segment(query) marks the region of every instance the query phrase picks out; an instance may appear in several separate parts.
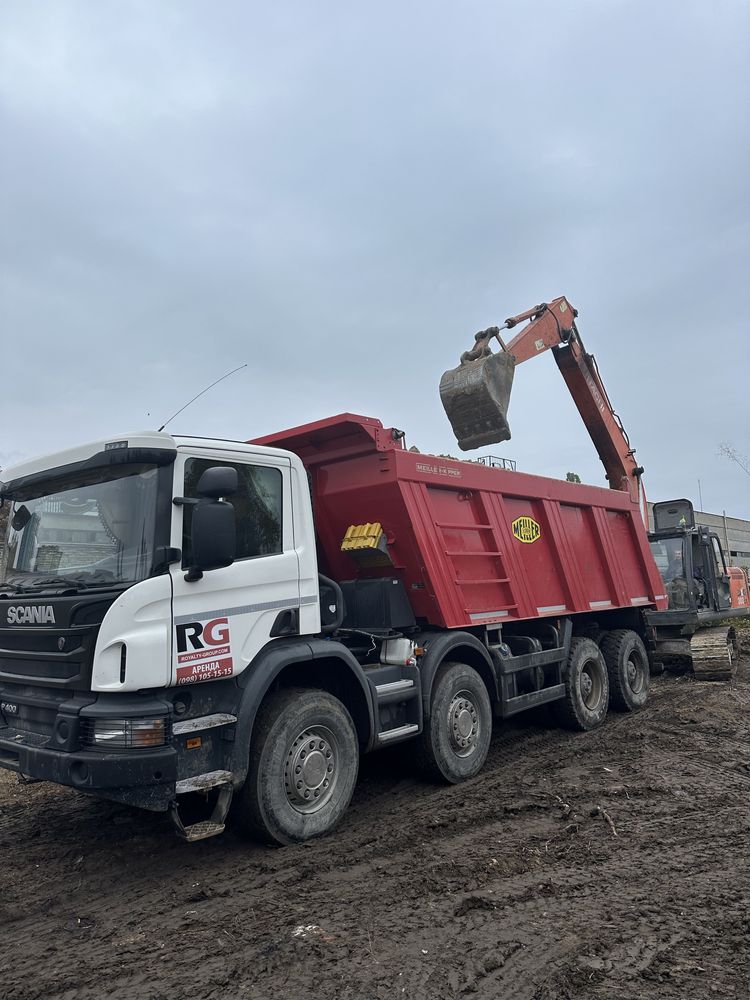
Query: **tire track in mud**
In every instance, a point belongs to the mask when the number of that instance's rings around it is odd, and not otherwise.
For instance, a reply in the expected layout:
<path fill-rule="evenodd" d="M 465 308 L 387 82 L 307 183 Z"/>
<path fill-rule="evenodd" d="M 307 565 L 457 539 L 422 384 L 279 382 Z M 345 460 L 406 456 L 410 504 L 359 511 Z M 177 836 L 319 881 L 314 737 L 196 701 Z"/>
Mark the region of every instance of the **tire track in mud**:
<path fill-rule="evenodd" d="M 333 837 L 294 848 L 269 849 L 232 835 L 190 846 L 172 839 L 169 823 L 159 816 L 138 814 L 47 785 L 17 787 L 0 775 L 0 844 L 6 869 L 0 888 L 0 974 L 8 1000 L 157 997 L 333 998 L 337 1000 L 476 997 L 705 997 L 711 981 L 726 995 L 746 996 L 750 985 L 741 950 L 748 943 L 747 780 L 732 764 L 745 760 L 744 745 L 746 712 L 726 687 L 666 677 L 655 682 L 652 701 L 639 716 L 614 716 L 594 734 L 567 734 L 546 724 L 544 716 L 498 729 L 484 774 L 462 785 L 445 788 L 421 783 L 412 775 L 405 746 L 365 762 L 351 810 Z M 730 690 L 750 701 L 747 663 Z M 612 816 L 617 837 L 595 809 L 600 805 Z"/>

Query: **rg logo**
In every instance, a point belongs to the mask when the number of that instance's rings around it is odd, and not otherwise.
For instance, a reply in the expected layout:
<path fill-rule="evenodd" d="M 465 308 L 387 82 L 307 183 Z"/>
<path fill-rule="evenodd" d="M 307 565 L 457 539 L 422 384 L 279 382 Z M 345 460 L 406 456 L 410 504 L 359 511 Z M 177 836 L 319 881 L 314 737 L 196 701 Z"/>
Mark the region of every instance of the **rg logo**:
<path fill-rule="evenodd" d="M 204 623 L 196 621 L 176 626 L 177 646 L 177 654 L 187 652 L 189 648 L 193 651 L 200 651 L 208 648 L 228 645 L 230 640 L 228 618 L 217 618 Z"/>

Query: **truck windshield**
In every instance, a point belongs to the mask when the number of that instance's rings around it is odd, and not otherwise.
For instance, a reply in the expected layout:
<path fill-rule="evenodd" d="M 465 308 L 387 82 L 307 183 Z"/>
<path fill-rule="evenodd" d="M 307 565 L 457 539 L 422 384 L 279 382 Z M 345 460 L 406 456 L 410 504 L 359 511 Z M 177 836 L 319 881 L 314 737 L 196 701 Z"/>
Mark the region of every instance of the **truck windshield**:
<path fill-rule="evenodd" d="M 650 542 L 651 550 L 665 586 L 670 608 L 675 609 L 684 609 L 689 607 L 687 582 L 684 563 L 683 550 L 683 536 L 654 540 Z"/>
<path fill-rule="evenodd" d="M 88 470 L 63 480 L 51 480 L 20 490 L 9 501 L 7 543 L 0 561 L 0 584 L 19 591 L 47 589 L 60 586 L 94 587 L 132 583 L 147 578 L 153 567 L 158 470 L 150 465 Z"/>

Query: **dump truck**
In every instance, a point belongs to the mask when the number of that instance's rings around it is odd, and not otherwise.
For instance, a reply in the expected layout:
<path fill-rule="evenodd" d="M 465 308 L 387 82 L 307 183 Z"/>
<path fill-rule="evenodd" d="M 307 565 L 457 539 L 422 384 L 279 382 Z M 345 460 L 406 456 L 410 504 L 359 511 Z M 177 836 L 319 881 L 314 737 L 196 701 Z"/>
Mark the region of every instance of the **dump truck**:
<path fill-rule="evenodd" d="M 229 816 L 251 836 L 277 844 L 291 844 L 331 831 L 348 806 L 363 753 L 403 743 L 403 756 L 435 779 L 453 783 L 478 775 L 487 757 L 493 722 L 545 704 L 564 727 L 585 731 L 603 724 L 609 709 L 635 711 L 647 701 L 653 635 L 645 614 L 667 609 L 667 598 L 649 546 L 637 493 L 576 484 L 413 452 L 405 447 L 404 433 L 371 417 L 343 414 L 247 442 L 140 433 L 99 441 L 5 469 L 0 494 L 9 514 L 6 556 L 0 579 L 0 765 L 31 781 L 51 781 L 108 800 L 171 814 L 177 833 L 191 841 L 221 833 Z"/>
<path fill-rule="evenodd" d="M 586 351 L 576 323 L 578 312 L 564 296 L 507 319 L 501 327 L 495 326 L 476 333 L 473 347 L 461 355 L 459 366 L 444 372 L 440 384 L 441 400 L 461 450 L 467 451 L 511 439 L 508 413 L 516 366 L 550 350 L 603 464 L 609 488 L 627 493 L 638 504 L 645 527 L 649 525 L 642 466 L 635 459 L 635 451 L 605 388 L 595 357 Z M 746 576 L 743 570 L 728 566 L 717 535 L 696 525 L 692 505 L 685 499 L 654 504 L 655 527 L 648 539 L 667 594 L 668 608 L 651 608 L 645 616 L 653 637 L 651 669 L 661 671 L 665 662 L 688 663 L 698 679 L 730 680 L 737 667 L 737 635 L 732 619 L 750 616 Z M 502 331 L 515 329 L 520 323 L 526 323 L 508 344 Z M 500 349 L 493 354 L 490 345 L 496 339 Z"/>

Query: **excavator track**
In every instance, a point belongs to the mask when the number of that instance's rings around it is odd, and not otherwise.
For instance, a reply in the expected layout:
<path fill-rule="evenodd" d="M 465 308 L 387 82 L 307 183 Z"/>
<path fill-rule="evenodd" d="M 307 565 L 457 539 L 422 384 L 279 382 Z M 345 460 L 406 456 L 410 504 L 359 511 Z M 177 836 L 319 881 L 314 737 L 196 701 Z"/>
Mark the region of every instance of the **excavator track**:
<path fill-rule="evenodd" d="M 694 676 L 698 679 L 727 681 L 732 679 L 737 667 L 737 645 L 735 631 L 732 627 L 717 627 L 698 631 L 693 635 L 690 644 Z"/>

